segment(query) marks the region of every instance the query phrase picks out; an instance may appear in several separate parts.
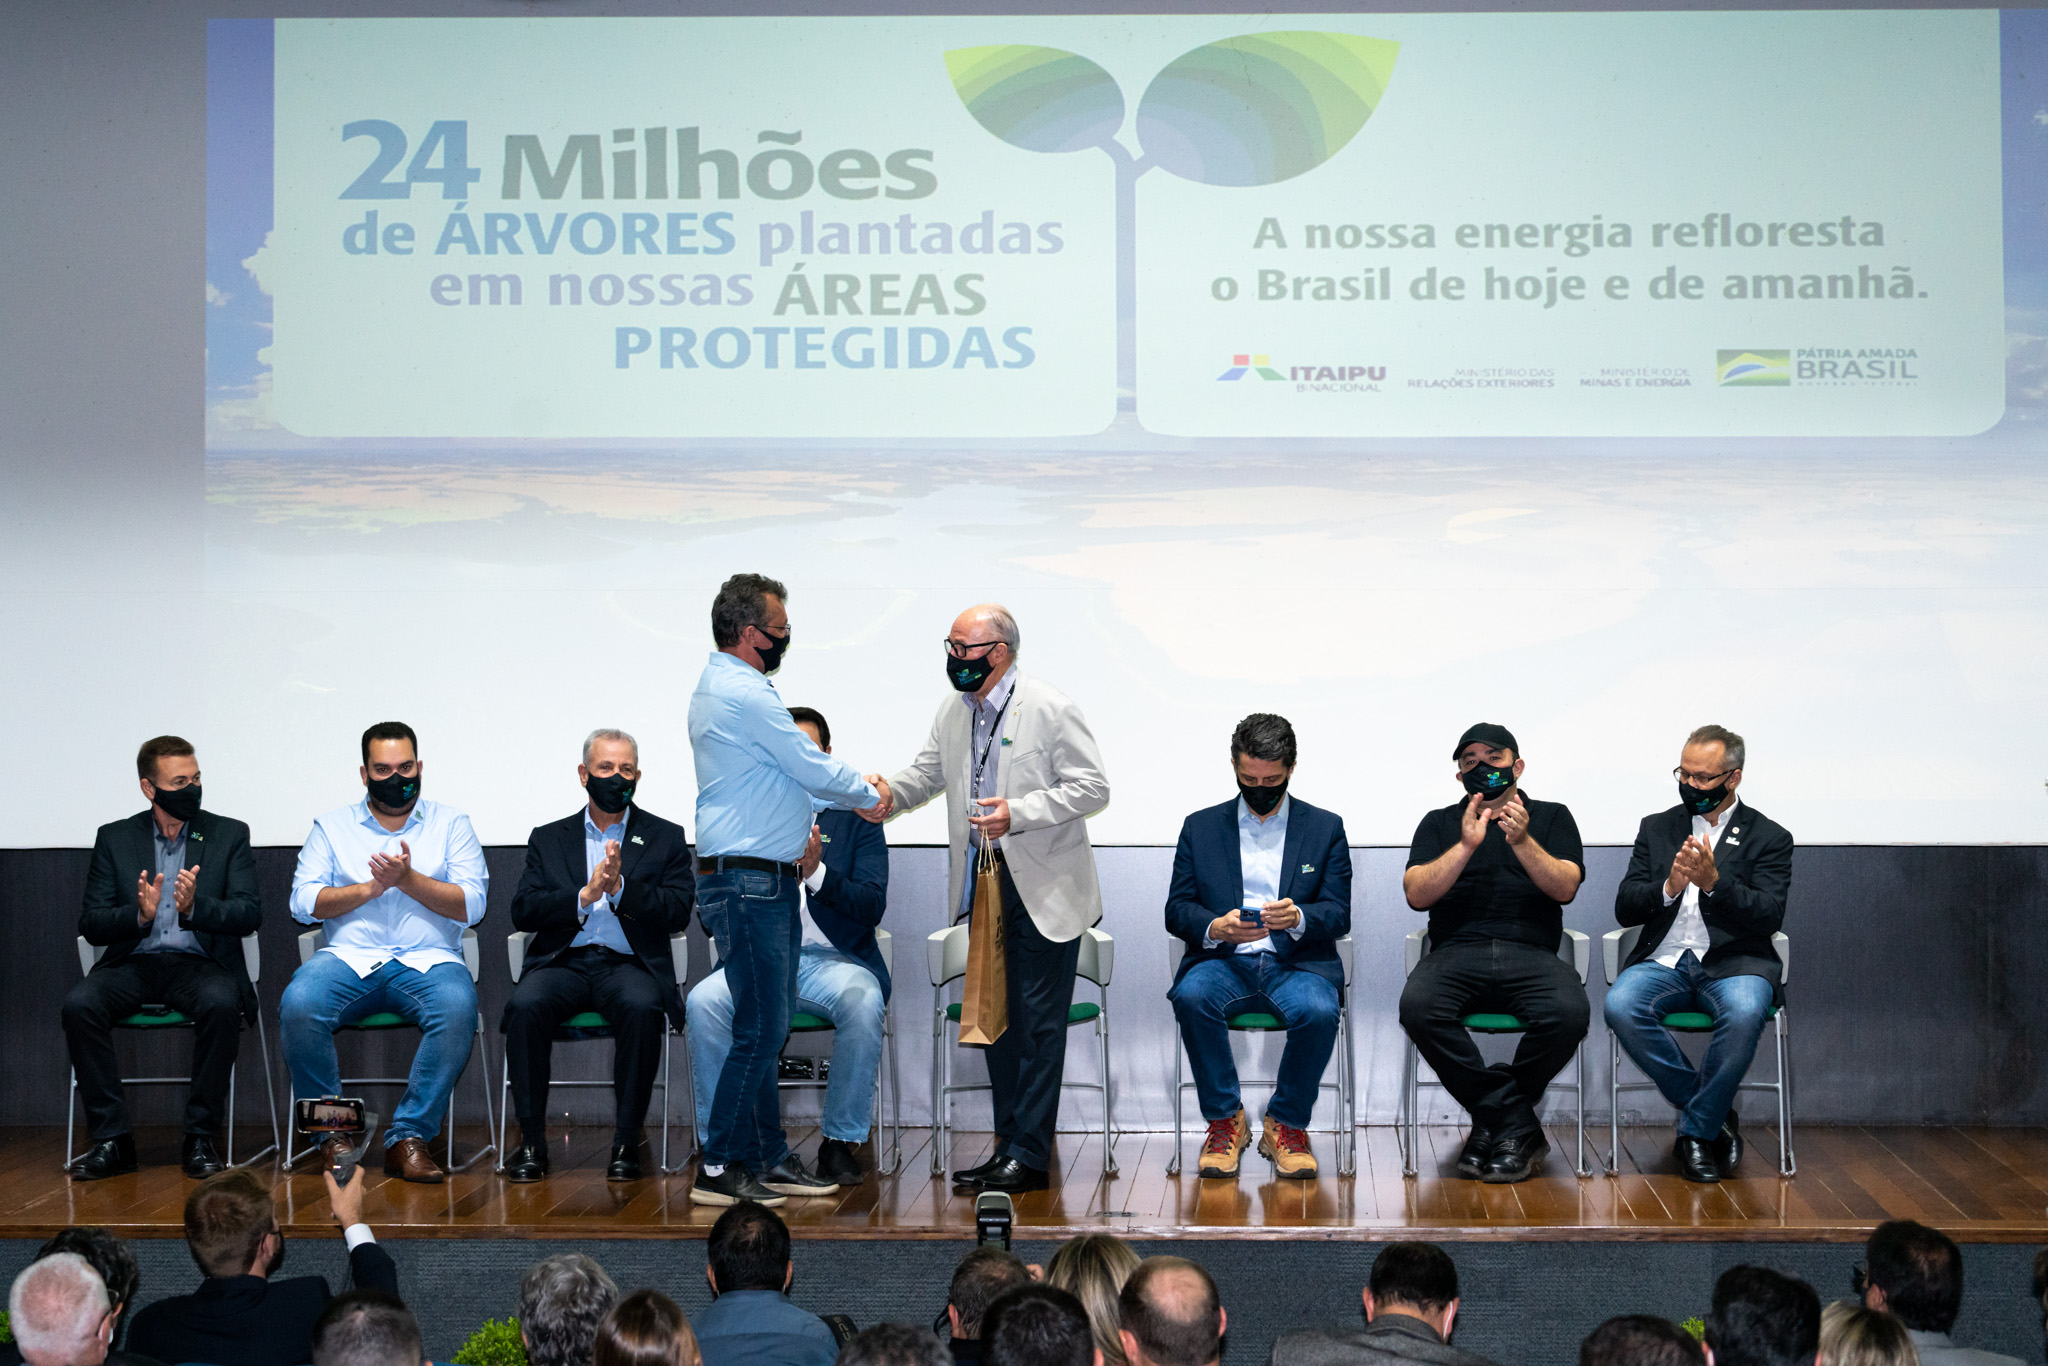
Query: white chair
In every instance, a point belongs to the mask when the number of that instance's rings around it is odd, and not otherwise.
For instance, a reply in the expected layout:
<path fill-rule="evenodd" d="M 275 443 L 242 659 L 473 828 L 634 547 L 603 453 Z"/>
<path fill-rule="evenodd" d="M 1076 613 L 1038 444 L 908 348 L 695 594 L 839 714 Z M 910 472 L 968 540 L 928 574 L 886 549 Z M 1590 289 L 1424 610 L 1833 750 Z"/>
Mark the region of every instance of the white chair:
<path fill-rule="evenodd" d="M 558 1025 L 552 1038 L 555 1043 L 615 1039 L 615 1024 L 595 1010 L 575 1014 Z M 669 1161 L 670 1130 L 674 1119 L 671 1097 L 670 1040 L 679 1033 L 665 1021 L 660 1078 L 653 1086 L 662 1093 L 662 1139 L 660 1168 L 665 1174 L 677 1170 Z M 497 1116 L 496 1147 L 501 1158 L 510 1150 L 506 1147 L 511 1095 L 508 1048 L 501 1058 L 501 1092 Z M 506 937 L 510 981 L 516 987 L 523 976 L 524 960 L 534 932 L 516 930 Z M 678 992 L 682 991 L 687 968 L 687 933 L 669 935 Z M 550 1077 L 550 1088 L 612 1088 L 612 1080 L 563 1080 Z"/>
<path fill-rule="evenodd" d="M 1421 1078 L 1423 1062 L 1411 1038 L 1406 1045 L 1402 1098 L 1402 1116 L 1397 1130 L 1402 1153 L 1404 1177 L 1418 1175 L 1420 1090 L 1425 1087 L 1441 1089 L 1441 1081 Z M 1571 1092 L 1575 1102 L 1577 1154 L 1574 1170 L 1581 1178 L 1593 1175 L 1586 1153 L 1584 1102 L 1584 1040 L 1575 1049 L 1573 1082 L 1552 1081 L 1547 1089 Z M 1574 969 L 1582 987 L 1588 976 L 1591 939 L 1583 932 L 1565 929 L 1556 955 Z M 1523 1021 L 1514 1015 L 1478 1012 L 1466 1015 L 1462 1022 L 1469 1031 L 1486 1034 L 1520 1034 L 1527 1028 Z M 1418 929 L 1406 935 L 1406 973 L 1411 975 L 1430 948 L 1426 929 Z"/>
<path fill-rule="evenodd" d="M 965 976 L 969 941 L 968 926 L 964 923 L 929 935 L 927 942 L 927 965 L 934 992 L 932 1083 L 933 1138 L 931 1168 L 933 1175 L 943 1175 L 951 1165 L 950 1099 L 955 1093 L 990 1090 L 989 1084 L 953 1084 L 952 1079 L 952 1049 L 945 1046 L 945 1031 L 949 1022 L 958 1027 L 961 1003 L 947 1003 L 947 986 Z M 1067 1027 L 1093 1022 L 1097 1038 L 1100 1078 L 1098 1083 L 1063 1081 L 1062 1089 L 1098 1090 L 1104 1098 L 1103 1175 L 1118 1175 L 1113 1149 L 1113 1104 L 1110 1079 L 1107 992 L 1113 970 L 1115 944 L 1110 933 L 1091 927 L 1080 938 L 1076 976 L 1093 982 L 1099 988 L 1100 1002 L 1075 1001 L 1069 1008 Z"/>
<path fill-rule="evenodd" d="M 878 1082 L 873 1110 L 874 1150 L 878 1158 L 876 1170 L 879 1174 L 894 1174 L 900 1166 L 901 1115 L 900 1078 L 898 1074 L 892 1008 L 885 1002 L 883 1014 L 884 1049 L 878 1073 Z M 825 1017 L 801 1011 L 793 1011 L 790 1027 L 790 1034 L 832 1032 L 837 1027 Z M 888 1161 L 885 1166 L 878 1160 L 882 1151 L 879 1135 L 883 1110 L 883 1086 L 890 1096 L 891 1136 Z M 893 940 L 888 931 L 878 928 L 874 932 L 878 950 L 891 977 L 893 994 L 894 977 Z M 778 1079 L 778 1090 L 823 1088 L 829 1085 L 829 1079 Z M 722 960 L 714 960 L 714 972 L 722 965 Z M 712 942 L 714 955 L 717 951 L 715 938 Z"/>
<path fill-rule="evenodd" d="M 1742 1081 L 1737 1090 L 1768 1092 L 1776 1097 L 1779 1137 L 1779 1172 L 1787 1178 L 1797 1174 L 1792 1137 L 1792 1078 L 1788 1027 L 1784 1007 L 1774 1004 L 1766 1016 L 1774 1024 L 1776 1072 L 1772 1081 Z M 1619 1094 L 1624 1091 L 1656 1090 L 1655 1084 L 1647 1080 L 1625 1082 L 1620 1079 L 1620 1062 L 1625 1056 L 1612 1029 L 1608 1029 L 1610 1060 L 1610 1146 L 1606 1167 L 1610 1175 L 1619 1171 Z M 1612 986 L 1641 938 L 1641 925 L 1613 930 L 1603 935 L 1603 958 L 1607 983 Z M 1664 1028 L 1680 1033 L 1712 1033 L 1713 1019 L 1703 1012 L 1671 1012 L 1663 1017 Z M 1781 964 L 1781 983 L 1789 981 L 1789 937 L 1780 930 L 1771 937 Z"/>
<path fill-rule="evenodd" d="M 1349 1015 L 1354 952 L 1352 937 L 1347 933 L 1334 942 L 1343 970 L 1343 986 L 1339 998 L 1337 1058 L 1341 1067 L 1336 1081 L 1322 1080 L 1318 1090 L 1331 1090 L 1337 1093 L 1338 1115 L 1333 1128 L 1307 1130 L 1338 1137 L 1338 1175 L 1347 1177 L 1355 1174 L 1356 1116 L 1353 1088 L 1354 1060 Z M 1183 1094 L 1196 1084 L 1183 1078 L 1185 1043 L 1177 1037 L 1175 1055 L 1174 1118 L 1174 1150 L 1167 1168 L 1168 1175 L 1178 1175 L 1182 1168 L 1183 1130 Z M 1261 1012 L 1244 1012 L 1227 1018 L 1226 1025 L 1231 1032 L 1285 1032 L 1287 1026 L 1276 1016 Z M 1168 936 L 1169 978 L 1176 981 L 1187 945 L 1177 936 Z M 1276 1078 L 1240 1078 L 1240 1087 L 1277 1088 Z"/>
<path fill-rule="evenodd" d="M 455 1122 L 454 1090 L 451 1086 L 445 1129 L 447 1144 L 447 1171 L 465 1171 L 498 1149 L 495 1119 L 492 1112 L 488 1083 L 488 1056 L 483 1016 L 479 1008 L 474 1036 L 486 1114 L 485 1125 L 486 1142 L 467 1162 L 455 1164 Z M 418 1025 L 393 1012 L 376 1012 L 364 1018 L 337 1026 L 336 1032 L 371 1033 L 403 1028 L 417 1029 Z M 467 926 L 462 932 L 461 947 L 464 963 L 474 985 L 479 976 L 480 958 L 476 929 Z M 325 927 L 316 927 L 297 936 L 301 966 L 308 964 L 325 943 Z M 313 1151 L 313 1144 L 300 1149 L 292 1145 L 297 1141 L 295 1084 L 291 1103 L 292 1123 L 287 1125 L 287 1150 L 284 1161 L 287 1168 L 307 1152 Z M 342 1089 L 360 1086 L 407 1086 L 408 1077 L 340 1077 Z"/>
<path fill-rule="evenodd" d="M 279 1150 L 280 1136 L 275 1101 L 274 1081 L 269 1066 L 267 1035 L 260 1007 L 255 1018 L 267 1091 L 272 1143 L 239 1164 L 235 1162 L 236 1087 L 239 1059 L 231 1070 L 227 1101 L 227 1165 L 250 1165 Z M 145 1031 L 194 1026 L 194 1019 L 161 1003 L 145 1003 L 138 1011 L 113 1022 L 113 1028 Z M 67 1103 L 66 1168 L 84 1154 L 71 1151 L 75 1138 L 77 1081 L 74 1068 L 70 1074 L 70 1098 Z M 240 937 L 244 965 L 252 985 L 260 985 L 260 952 L 256 933 Z M 104 955 L 105 947 L 92 945 L 81 935 L 75 941 L 82 973 L 88 975 Z M 190 1076 L 120 1078 L 124 1087 L 140 1085 L 190 1085 Z"/>

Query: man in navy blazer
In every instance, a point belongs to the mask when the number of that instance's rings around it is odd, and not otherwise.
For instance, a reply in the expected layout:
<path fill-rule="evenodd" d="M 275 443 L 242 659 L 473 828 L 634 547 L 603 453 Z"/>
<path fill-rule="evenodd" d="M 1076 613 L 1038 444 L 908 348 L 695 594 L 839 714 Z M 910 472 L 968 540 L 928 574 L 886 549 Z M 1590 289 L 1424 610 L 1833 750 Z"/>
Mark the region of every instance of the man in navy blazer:
<path fill-rule="evenodd" d="M 835 1037 L 821 1126 L 823 1136 L 816 1165 L 819 1176 L 841 1185 L 857 1185 L 864 1171 L 854 1149 L 867 1139 L 883 1040 L 883 1018 L 892 983 L 874 936 L 887 903 L 888 849 L 882 826 L 859 819 L 854 811 L 827 809 L 816 813 L 811 839 L 798 865 L 803 879 L 802 944 L 797 963 L 796 1010 L 832 1021 Z M 687 1003 L 698 1132 L 705 1133 L 719 1074 L 731 1047 L 733 1002 L 722 967 L 692 988 Z M 788 709 L 797 726 L 829 755 L 832 734 L 823 714 L 806 706 Z"/>
<path fill-rule="evenodd" d="M 1619 924 L 1644 928 L 1628 961 L 1607 994 L 1604 1013 L 1620 1044 L 1680 1112 L 1673 1151 L 1684 1178 L 1710 1184 L 1734 1173 L 1743 1149 L 1733 1102 L 1782 983 L 1782 966 L 1771 937 L 1784 921 L 1795 845 L 1791 834 L 1737 796 L 1747 749 L 1740 734 L 1709 724 L 1689 735 L 1676 770 L 1680 804 L 1643 819 L 1615 904 Z M 1662 1022 L 1673 1012 L 1701 1012 L 1713 1019 L 1712 1041 L 1696 1069 Z"/>
<path fill-rule="evenodd" d="M 644 777 L 634 737 L 615 729 L 599 729 L 586 738 L 577 772 L 587 794 L 584 810 L 534 829 L 529 837 L 525 869 L 510 908 L 516 929 L 533 932 L 522 976 L 507 1004 L 502 1023 L 521 1143 L 506 1159 L 505 1174 L 514 1182 L 539 1181 L 549 1170 L 544 1118 L 554 1034 L 564 1021 L 587 1010 L 601 1013 L 614 1029 L 615 1129 L 606 1179 L 625 1182 L 642 1176 L 638 1147 L 668 1024 L 684 1023 L 669 938 L 687 928 L 695 898 L 694 860 L 683 827 L 642 810 L 631 800 Z"/>
<path fill-rule="evenodd" d="M 1178 844 L 1165 914 L 1167 929 L 1188 945 L 1170 993 L 1208 1130 L 1198 1168 L 1204 1177 L 1234 1177 L 1250 1137 L 1226 1022 L 1244 1012 L 1277 1016 L 1287 1031 L 1275 1092 L 1267 1108 L 1259 1148 L 1284 1179 L 1313 1179 L 1318 1170 L 1305 1133 L 1336 1038 L 1343 969 L 1334 945 L 1351 927 L 1351 864 L 1341 818 L 1293 798 L 1285 791 L 1297 761 L 1296 734 L 1284 717 L 1261 713 L 1245 717 L 1231 737 L 1231 760 L 1240 795 L 1187 817 Z"/>

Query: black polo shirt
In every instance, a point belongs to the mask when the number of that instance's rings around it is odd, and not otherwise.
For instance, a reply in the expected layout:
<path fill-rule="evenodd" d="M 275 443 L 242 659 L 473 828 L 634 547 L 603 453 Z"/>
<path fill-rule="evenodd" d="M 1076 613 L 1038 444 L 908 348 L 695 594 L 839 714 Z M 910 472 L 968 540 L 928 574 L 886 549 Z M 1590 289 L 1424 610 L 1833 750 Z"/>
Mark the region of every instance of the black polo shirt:
<path fill-rule="evenodd" d="M 1497 822 L 1488 822 L 1484 838 L 1449 891 L 1428 910 L 1431 949 L 1495 939 L 1528 944 L 1555 953 L 1562 938 L 1562 904 L 1546 895 L 1533 881 L 1510 846 Z M 1584 855 L 1581 837 L 1571 813 L 1563 804 L 1537 800 L 1518 794 L 1529 815 L 1529 836 L 1553 858 L 1575 864 L 1584 876 Z M 1413 836 L 1407 867 L 1431 863 L 1460 842 L 1465 799 L 1426 814 Z"/>

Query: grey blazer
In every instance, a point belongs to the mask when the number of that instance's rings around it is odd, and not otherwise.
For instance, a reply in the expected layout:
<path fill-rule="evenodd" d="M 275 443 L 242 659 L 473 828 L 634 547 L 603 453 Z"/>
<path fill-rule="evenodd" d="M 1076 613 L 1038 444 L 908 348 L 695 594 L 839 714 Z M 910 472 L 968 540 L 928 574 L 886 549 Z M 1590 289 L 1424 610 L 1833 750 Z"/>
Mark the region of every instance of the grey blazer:
<path fill-rule="evenodd" d="M 1101 897 L 1085 819 L 1104 809 L 1111 797 L 1099 750 L 1079 707 L 1058 690 L 1019 669 L 1003 724 L 996 793 L 1010 802 L 1011 828 L 1000 842 L 1013 881 L 1038 931 L 1052 942 L 1070 942 L 1102 918 Z M 952 694 L 940 705 L 926 744 L 910 765 L 888 779 L 897 810 L 912 810 L 944 792 L 947 800 L 950 856 L 948 918 L 959 905 L 971 864 L 968 817 L 971 809 L 972 715 L 959 694 Z"/>
<path fill-rule="evenodd" d="M 1283 1334 L 1273 1345 L 1269 1366 L 1402 1366 L 1406 1363 L 1420 1363 L 1424 1366 L 1495 1366 L 1487 1359 L 1443 1342 L 1431 1326 L 1410 1315 L 1384 1312 L 1362 1329 L 1297 1330 Z"/>

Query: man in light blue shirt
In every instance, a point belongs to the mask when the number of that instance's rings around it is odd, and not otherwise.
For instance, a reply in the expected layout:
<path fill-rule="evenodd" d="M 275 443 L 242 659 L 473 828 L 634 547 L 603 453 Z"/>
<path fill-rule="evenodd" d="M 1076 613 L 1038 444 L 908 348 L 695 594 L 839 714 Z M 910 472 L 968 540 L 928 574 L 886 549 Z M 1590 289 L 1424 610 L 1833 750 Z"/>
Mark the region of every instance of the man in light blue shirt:
<path fill-rule="evenodd" d="M 823 751 L 801 732 L 765 675 L 778 669 L 791 637 L 784 585 L 762 575 L 738 574 L 721 586 L 710 614 L 716 646 L 690 702 L 688 719 L 698 785 L 698 906 L 700 918 L 716 942 L 733 1002 L 732 1045 L 719 1076 L 691 1200 L 700 1204 L 729 1205 L 748 1199 L 775 1206 L 787 1195 L 827 1194 L 838 1187 L 814 1174 L 789 1148 L 781 1125 L 776 1084 L 777 1063 L 797 995 L 800 862 L 808 845 L 816 800 L 828 807 L 866 809 L 880 797 L 855 769 Z"/>
<path fill-rule="evenodd" d="M 446 1175 L 427 1153 L 467 1059 L 479 1019 L 476 993 L 462 954 L 462 932 L 485 915 L 488 876 L 483 853 L 466 815 L 421 797 L 422 771 L 415 734 L 405 723 L 381 722 L 361 737 L 366 800 L 319 816 L 299 856 L 291 898 L 291 915 L 302 924 L 324 924 L 326 944 L 290 981 L 281 1000 L 283 1047 L 297 1098 L 339 1095 L 339 1068 L 332 1036 L 336 1027 L 386 1011 L 419 1026 L 422 1035 L 405 1091 L 385 1137 L 385 1171 L 413 1182 L 440 1183 Z"/>

